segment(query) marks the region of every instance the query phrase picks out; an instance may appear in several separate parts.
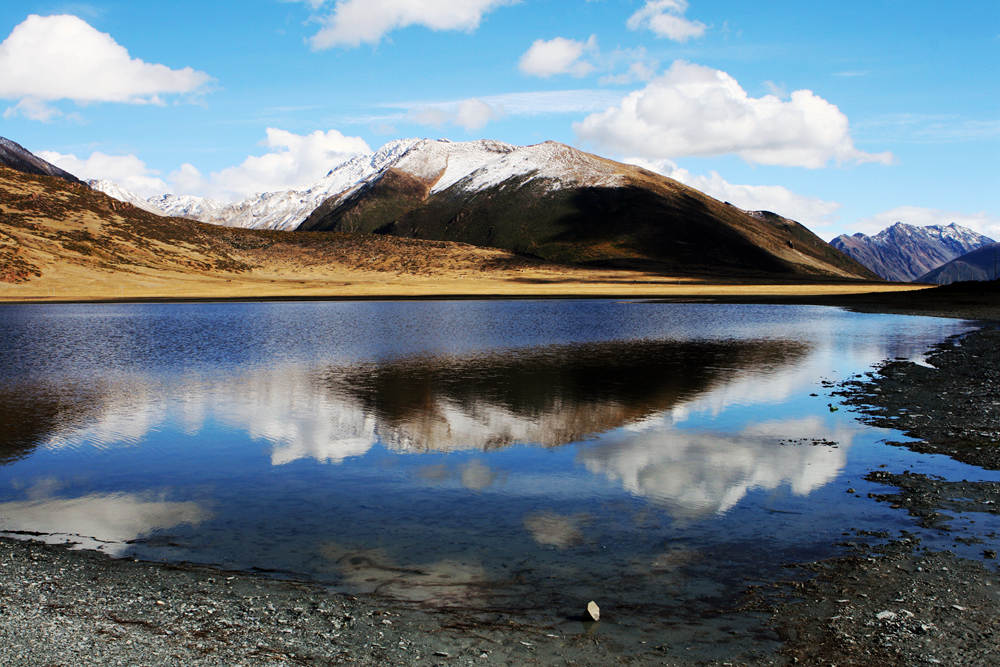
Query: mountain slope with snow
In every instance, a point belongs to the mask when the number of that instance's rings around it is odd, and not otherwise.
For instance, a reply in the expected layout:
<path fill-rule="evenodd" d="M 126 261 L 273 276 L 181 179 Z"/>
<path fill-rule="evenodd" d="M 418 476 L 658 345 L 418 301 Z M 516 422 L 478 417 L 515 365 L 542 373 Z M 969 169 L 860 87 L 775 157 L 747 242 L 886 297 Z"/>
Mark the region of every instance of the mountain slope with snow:
<path fill-rule="evenodd" d="M 333 168 L 308 189 L 264 193 L 230 205 L 196 197 L 164 195 L 143 200 L 110 185 L 94 185 L 112 196 L 162 214 L 235 227 L 304 231 L 323 230 L 390 234 L 398 236 L 460 242 L 503 249 L 556 262 L 587 265 L 650 269 L 662 272 L 712 274 L 718 270 L 750 275 L 805 275 L 871 279 L 876 276 L 835 250 L 796 222 L 771 214 L 752 215 L 668 178 L 631 165 L 620 164 L 552 141 L 522 147 L 491 140 L 461 142 L 421 139 L 391 141 L 374 153 L 357 156 Z"/>
<path fill-rule="evenodd" d="M 322 179 L 305 189 L 261 193 L 235 203 L 226 203 L 190 195 L 165 194 L 145 199 L 105 180 L 91 181 L 91 186 L 117 199 L 162 215 L 187 218 L 226 226 L 247 228 L 289 230 L 297 228 L 313 211 L 330 198 L 347 194 L 389 168 L 399 168 L 446 187 L 497 156 L 513 151 L 516 147 L 500 142 L 485 140 L 466 142 L 437 141 L 424 139 L 403 139 L 390 142 L 371 154 L 356 156 L 332 168 Z"/>
<path fill-rule="evenodd" d="M 299 231 L 327 230 L 391 234 L 406 237 L 455 241 L 504 249 L 562 263 L 649 269 L 666 272 L 707 274 L 720 270 L 743 274 L 820 275 L 871 279 L 876 276 L 835 250 L 799 224 L 773 214 L 754 216 L 651 171 L 601 158 L 555 142 L 519 147 L 483 142 L 444 145 L 440 142 L 417 142 L 401 159 L 347 192 L 327 200 L 300 225 Z M 470 151 L 475 159 L 458 160 L 451 157 L 456 150 Z"/>
<path fill-rule="evenodd" d="M 895 281 L 906 282 L 914 281 L 931 271 L 958 257 L 983 246 L 993 243 L 993 240 L 970 229 L 954 224 L 919 227 L 898 222 L 873 236 L 858 233 L 850 236 L 842 235 L 831 241 L 832 245 L 884 278 Z"/>

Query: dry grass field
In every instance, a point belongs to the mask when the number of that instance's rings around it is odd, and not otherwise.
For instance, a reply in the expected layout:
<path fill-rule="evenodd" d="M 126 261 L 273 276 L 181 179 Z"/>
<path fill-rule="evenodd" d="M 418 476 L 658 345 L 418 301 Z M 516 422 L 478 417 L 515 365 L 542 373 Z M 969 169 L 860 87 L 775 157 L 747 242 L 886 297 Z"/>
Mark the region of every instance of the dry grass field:
<path fill-rule="evenodd" d="M 304 233 L 234 229 L 156 216 L 84 187 L 43 176 L 35 176 L 0 167 L 0 302 L 180 299 L 488 297 L 664 297 L 834 295 L 920 289 L 916 286 L 861 282 L 792 283 L 721 276 L 672 276 L 640 271 L 567 267 L 518 256 L 508 252 L 457 243 L 326 232 Z"/>

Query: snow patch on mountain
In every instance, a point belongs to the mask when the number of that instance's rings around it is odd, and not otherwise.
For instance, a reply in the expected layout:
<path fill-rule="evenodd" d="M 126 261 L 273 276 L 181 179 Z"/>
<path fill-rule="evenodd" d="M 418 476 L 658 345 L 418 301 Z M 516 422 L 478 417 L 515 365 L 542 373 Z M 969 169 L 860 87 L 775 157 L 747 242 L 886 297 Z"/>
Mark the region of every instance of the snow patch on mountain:
<path fill-rule="evenodd" d="M 467 192 L 493 187 L 514 177 L 524 182 L 545 178 L 550 189 L 569 186 L 613 187 L 622 184 L 622 178 L 609 163 L 556 142 L 520 147 L 493 140 L 458 142 L 423 139 L 400 139 L 386 144 L 373 153 L 356 156 L 332 168 L 322 179 L 307 189 L 262 193 L 239 202 L 228 204 L 191 195 L 166 194 L 143 199 L 110 181 L 91 181 L 92 187 L 118 199 L 162 215 L 181 217 L 233 227 L 291 230 L 296 228 L 317 208 L 332 196 L 341 201 L 363 185 L 378 178 L 390 167 L 410 174 L 428 183 L 433 194 L 457 185 Z"/>
<path fill-rule="evenodd" d="M 520 148 L 479 168 L 457 183 L 462 189 L 473 192 L 494 187 L 512 179 L 518 179 L 522 184 L 538 179 L 545 179 L 550 190 L 566 187 L 616 187 L 624 184 L 624 176 L 617 172 L 609 163 L 560 143 L 550 141 L 544 143 Z"/>

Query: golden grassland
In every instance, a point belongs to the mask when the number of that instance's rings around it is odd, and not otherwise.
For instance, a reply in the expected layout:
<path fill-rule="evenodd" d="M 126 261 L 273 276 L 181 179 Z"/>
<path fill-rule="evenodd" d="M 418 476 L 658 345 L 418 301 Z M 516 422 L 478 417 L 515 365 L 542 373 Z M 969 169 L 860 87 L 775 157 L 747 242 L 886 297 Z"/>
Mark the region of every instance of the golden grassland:
<path fill-rule="evenodd" d="M 913 290 L 922 286 L 859 282 L 776 282 L 770 279 L 674 276 L 639 271 L 559 266 L 497 250 L 458 243 L 326 232 L 304 233 L 233 229 L 153 215 L 82 186 L 67 184 L 57 179 L 23 174 L 9 169 L 0 169 L 0 302 L 189 299 L 485 297 L 669 297 L 834 295 Z"/>

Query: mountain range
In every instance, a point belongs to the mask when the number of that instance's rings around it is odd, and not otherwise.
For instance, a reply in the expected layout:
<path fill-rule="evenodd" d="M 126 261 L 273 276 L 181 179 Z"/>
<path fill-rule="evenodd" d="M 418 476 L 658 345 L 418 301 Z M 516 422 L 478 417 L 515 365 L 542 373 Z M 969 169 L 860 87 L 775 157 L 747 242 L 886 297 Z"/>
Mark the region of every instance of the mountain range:
<path fill-rule="evenodd" d="M 926 282 L 923 276 L 946 263 L 980 247 L 994 243 L 992 239 L 955 223 L 920 227 L 898 222 L 873 236 L 862 234 L 842 235 L 831 241 L 831 245 L 854 259 L 887 280 L 903 282 L 919 281 Z"/>
<path fill-rule="evenodd" d="M 548 261 L 581 266 L 627 268 L 690 275 L 802 276 L 874 279 L 875 275 L 832 248 L 799 223 L 765 212 L 750 214 L 659 174 L 592 155 L 553 141 L 525 147 L 488 140 L 453 142 L 445 140 L 408 139 L 390 142 L 373 153 L 353 158 L 333 168 L 313 186 L 302 190 L 266 193 L 229 205 L 200 198 L 171 195 L 142 199 L 104 181 L 91 181 L 91 186 L 149 211 L 238 227 L 307 231 L 342 231 L 460 242 L 502 249 Z"/>
<path fill-rule="evenodd" d="M 919 277 L 918 282 L 938 284 L 948 284 L 964 281 L 995 281 L 1000 279 L 1000 243 L 993 243 L 973 250 Z"/>

